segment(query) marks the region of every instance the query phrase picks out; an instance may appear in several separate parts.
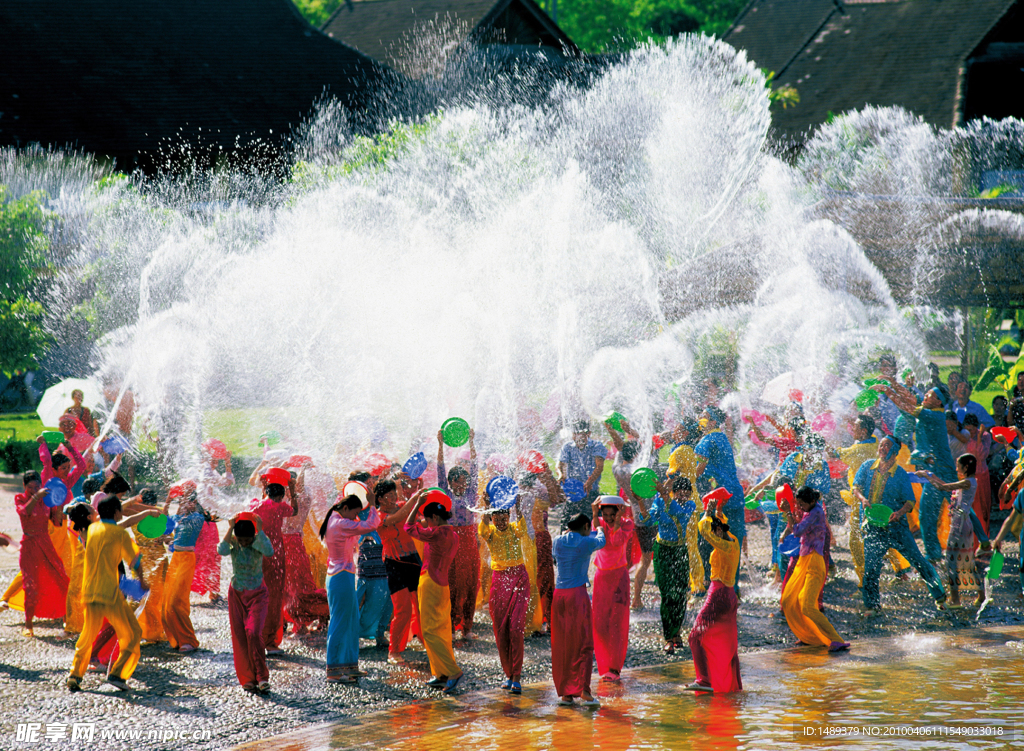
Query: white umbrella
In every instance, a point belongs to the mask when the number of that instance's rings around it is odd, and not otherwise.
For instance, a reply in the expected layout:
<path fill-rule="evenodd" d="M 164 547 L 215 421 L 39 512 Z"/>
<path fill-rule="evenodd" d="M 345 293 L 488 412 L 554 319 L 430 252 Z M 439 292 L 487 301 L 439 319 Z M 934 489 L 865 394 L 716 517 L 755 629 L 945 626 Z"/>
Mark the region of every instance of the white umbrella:
<path fill-rule="evenodd" d="M 100 389 L 90 380 L 74 378 L 68 378 L 49 388 L 44 393 L 36 411 L 45 427 L 56 429 L 59 424 L 59 418 L 73 403 L 71 396 L 72 391 L 80 390 L 84 393 L 83 406 L 92 409 L 105 403 Z"/>
<path fill-rule="evenodd" d="M 765 386 L 761 396 L 762 401 L 784 407 L 791 403 L 790 392 L 796 390 L 806 393 L 821 386 L 825 377 L 825 373 L 812 366 L 784 373 L 770 380 Z"/>

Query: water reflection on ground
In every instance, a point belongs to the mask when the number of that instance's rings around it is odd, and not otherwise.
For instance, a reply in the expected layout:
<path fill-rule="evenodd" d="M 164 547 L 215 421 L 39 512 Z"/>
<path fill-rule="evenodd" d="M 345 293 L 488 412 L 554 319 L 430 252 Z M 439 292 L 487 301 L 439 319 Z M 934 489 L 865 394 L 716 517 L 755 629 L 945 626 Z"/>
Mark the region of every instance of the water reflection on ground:
<path fill-rule="evenodd" d="M 302 751 L 313 749 L 374 749 L 450 751 L 456 748 L 493 751 L 599 748 L 603 751 L 634 749 L 802 749 L 807 747 L 942 749 L 959 749 L 1024 747 L 1024 722 L 1016 724 L 1024 704 L 1024 629 L 1004 627 L 858 641 L 850 653 L 832 657 L 822 649 L 799 649 L 741 655 L 745 692 L 734 695 L 692 695 L 681 688 L 693 678 L 691 665 L 679 664 L 628 671 L 621 685 L 601 684 L 595 692 L 603 702 L 599 711 L 557 707 L 551 685 L 526 686 L 521 698 L 494 692 L 469 694 L 455 699 L 409 705 L 345 724 L 317 727 L 252 744 L 244 748 Z"/>

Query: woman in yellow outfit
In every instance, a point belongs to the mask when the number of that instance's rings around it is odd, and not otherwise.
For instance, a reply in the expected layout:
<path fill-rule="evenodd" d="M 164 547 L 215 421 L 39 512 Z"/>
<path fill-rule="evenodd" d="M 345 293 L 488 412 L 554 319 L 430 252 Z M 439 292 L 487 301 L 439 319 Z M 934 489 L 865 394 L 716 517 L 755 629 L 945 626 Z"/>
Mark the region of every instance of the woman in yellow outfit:
<path fill-rule="evenodd" d="M 206 519 L 198 504 L 195 484 L 189 480 L 172 486 L 164 507 L 165 514 L 172 499 L 180 497 L 178 513 L 174 518 L 175 523 L 172 556 L 165 575 L 161 616 L 163 629 L 171 647 L 185 653 L 194 651 L 199 645 L 190 616 L 190 593 L 195 567 L 195 545 Z"/>
<path fill-rule="evenodd" d="M 803 644 L 825 646 L 832 652 L 848 649 L 850 644 L 845 642 L 819 609 L 817 603 L 818 595 L 825 580 L 826 570 L 823 554 L 827 536 L 827 529 L 824 511 L 819 503 L 820 493 L 809 486 L 802 486 L 796 494 L 796 502 L 805 515 L 798 524 L 793 514 L 787 514 L 789 523 L 783 537 L 791 531 L 800 538 L 800 555 L 796 566 L 786 585 L 782 597 L 782 607 L 791 630 Z"/>

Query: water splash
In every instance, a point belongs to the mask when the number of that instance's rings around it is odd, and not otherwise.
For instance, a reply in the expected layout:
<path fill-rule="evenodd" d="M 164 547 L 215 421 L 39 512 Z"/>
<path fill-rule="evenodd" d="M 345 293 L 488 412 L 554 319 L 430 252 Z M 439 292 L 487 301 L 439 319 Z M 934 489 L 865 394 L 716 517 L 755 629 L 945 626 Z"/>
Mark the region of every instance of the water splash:
<path fill-rule="evenodd" d="M 823 410 L 831 393 L 859 375 L 878 346 L 894 348 L 923 373 L 922 336 L 895 304 L 887 284 L 848 231 L 857 202 L 840 203 L 847 214 L 823 215 L 821 190 L 953 191 L 945 178 L 950 148 L 912 117 L 870 109 L 843 126 L 824 126 L 796 169 L 773 157 L 765 146 L 770 120 L 763 75 L 739 52 L 706 37 L 683 36 L 660 47 L 643 47 L 582 90 L 559 84 L 539 106 L 454 105 L 412 130 L 387 162 L 351 158 L 357 145 L 338 106 L 326 102 L 300 133 L 296 179 L 283 185 L 259 173 L 210 173 L 174 178 L 61 181 L 84 207 L 79 249 L 51 307 L 58 317 L 84 308 L 103 332 L 96 363 L 102 378 L 132 390 L 180 472 L 192 471 L 210 414 L 237 408 L 236 422 L 253 447 L 262 431 L 276 428 L 305 452 L 327 456 L 381 446 L 399 457 L 425 446 L 443 419 L 457 413 L 475 422 L 481 454 L 555 445 L 568 418 L 622 408 L 643 431 L 680 409 L 670 386 L 685 384 L 722 331 L 738 358 L 739 404 L 749 404 L 772 375 L 813 364 L 832 375 L 807 397 Z M 897 219 L 899 227 L 926 225 L 927 212 Z"/>

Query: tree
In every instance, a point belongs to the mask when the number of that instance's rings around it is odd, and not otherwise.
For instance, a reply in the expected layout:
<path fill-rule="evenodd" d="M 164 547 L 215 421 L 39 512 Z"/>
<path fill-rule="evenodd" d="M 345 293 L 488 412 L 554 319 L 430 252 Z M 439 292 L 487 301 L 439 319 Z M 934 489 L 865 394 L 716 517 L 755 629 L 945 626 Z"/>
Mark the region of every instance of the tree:
<path fill-rule="evenodd" d="M 44 309 L 33 294 L 35 285 L 42 274 L 47 271 L 46 256 L 49 244 L 45 228 L 50 217 L 43 205 L 44 196 L 41 191 L 35 191 L 15 200 L 6 186 L 0 185 L 0 370 L 9 377 L 19 371 L 31 369 L 37 365 L 37 358 L 50 339 L 43 326 Z"/>

